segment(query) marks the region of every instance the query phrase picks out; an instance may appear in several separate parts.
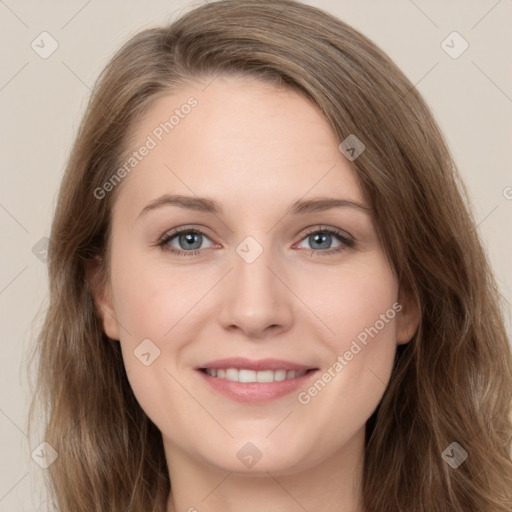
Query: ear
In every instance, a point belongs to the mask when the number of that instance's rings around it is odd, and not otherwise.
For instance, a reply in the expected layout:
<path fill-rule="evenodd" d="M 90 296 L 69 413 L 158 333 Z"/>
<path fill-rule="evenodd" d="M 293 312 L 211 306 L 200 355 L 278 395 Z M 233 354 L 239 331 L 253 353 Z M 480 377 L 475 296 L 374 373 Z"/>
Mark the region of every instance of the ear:
<path fill-rule="evenodd" d="M 413 293 L 407 285 L 401 284 L 399 289 L 398 302 L 402 308 L 397 316 L 397 345 L 408 343 L 414 335 L 418 327 L 421 316 L 419 305 Z"/>
<path fill-rule="evenodd" d="M 102 260 L 99 259 L 86 262 L 86 274 L 90 290 L 92 295 L 96 310 L 102 322 L 104 332 L 110 338 L 114 340 L 119 340 L 119 327 L 113 306 L 110 282 L 106 282 L 104 275 L 104 269 Z"/>

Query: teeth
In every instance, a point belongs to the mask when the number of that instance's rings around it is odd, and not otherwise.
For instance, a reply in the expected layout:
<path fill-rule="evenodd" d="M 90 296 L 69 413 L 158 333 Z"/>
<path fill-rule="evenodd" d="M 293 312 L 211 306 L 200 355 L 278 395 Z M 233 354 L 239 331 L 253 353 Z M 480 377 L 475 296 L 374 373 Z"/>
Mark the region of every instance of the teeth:
<path fill-rule="evenodd" d="M 287 375 L 287 371 L 285 370 L 278 370 L 274 372 L 274 380 L 277 381 L 281 381 L 285 380 Z"/>
<path fill-rule="evenodd" d="M 228 377 L 227 373 L 227 378 L 232 377 L 230 380 L 242 382 L 246 383 L 255 382 L 260 382 L 256 374 L 264 372 L 257 372 L 252 370 L 240 369 L 241 370 L 233 369 L 228 370 L 231 372 Z"/>
<path fill-rule="evenodd" d="M 246 369 L 238 369 L 234 368 L 222 369 L 211 369 L 206 369 L 206 373 L 210 376 L 237 382 L 248 383 L 253 383 L 257 382 L 262 383 L 267 383 L 271 382 L 297 378 L 306 374 L 306 370 L 301 371 L 287 370 L 283 369 L 277 370 L 265 370 L 257 371 Z"/>
<path fill-rule="evenodd" d="M 228 368 L 225 372 L 225 379 L 227 380 L 234 381 L 238 381 L 239 379 L 239 373 L 237 369 L 232 368 Z"/>
<path fill-rule="evenodd" d="M 272 370 L 267 370 L 263 371 L 253 372 L 257 382 L 273 382 L 275 379 L 275 372 Z M 239 379 L 241 383 L 242 381 L 242 375 L 245 370 L 240 370 L 239 375 Z"/>

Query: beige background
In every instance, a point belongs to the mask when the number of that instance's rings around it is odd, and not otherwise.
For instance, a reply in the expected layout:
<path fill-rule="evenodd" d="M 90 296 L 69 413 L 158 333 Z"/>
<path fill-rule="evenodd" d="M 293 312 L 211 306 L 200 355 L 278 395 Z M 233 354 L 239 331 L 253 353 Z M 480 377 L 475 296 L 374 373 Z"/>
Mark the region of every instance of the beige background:
<path fill-rule="evenodd" d="M 0 0 L 0 31 L 3 51 L 0 58 L 1 158 L 0 220 L 2 239 L 0 274 L 1 339 L 0 406 L 0 511 L 44 510 L 39 484 L 44 471 L 31 460 L 30 453 L 42 440 L 28 440 L 26 419 L 29 391 L 25 369 L 27 349 L 39 324 L 36 314 L 46 296 L 47 284 L 45 264 L 33 254 L 32 247 L 48 234 L 58 186 L 69 150 L 92 85 L 108 59 L 119 46 L 140 29 L 164 23 L 199 2 L 150 0 L 145 2 L 82 0 L 24 1 Z M 308 3 L 328 10 L 367 35 L 392 57 L 425 97 L 443 130 L 473 199 L 479 232 L 485 244 L 505 301 L 507 325 L 510 333 L 510 304 L 512 300 L 512 275 L 511 268 L 512 180 L 511 165 L 512 75 L 509 61 L 512 39 L 512 0 L 449 1 L 428 0 L 315 0 Z M 453 59 L 441 47 L 442 41 L 454 31 L 458 31 L 470 46 L 459 58 Z M 47 31 L 58 43 L 58 49 L 44 60 L 30 46 L 42 31 Z"/>

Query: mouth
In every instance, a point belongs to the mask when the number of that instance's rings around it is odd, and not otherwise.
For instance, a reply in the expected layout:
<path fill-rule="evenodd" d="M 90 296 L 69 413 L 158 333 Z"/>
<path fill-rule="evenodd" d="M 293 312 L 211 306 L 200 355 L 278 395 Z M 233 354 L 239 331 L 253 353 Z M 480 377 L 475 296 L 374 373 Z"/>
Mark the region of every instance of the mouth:
<path fill-rule="evenodd" d="M 232 400 L 248 403 L 265 403 L 282 397 L 297 390 L 318 371 L 318 367 L 312 367 L 287 361 L 273 359 L 257 360 L 251 360 L 243 358 L 231 358 L 211 362 L 196 368 L 200 375 L 210 388 Z"/>
<path fill-rule="evenodd" d="M 244 368 L 229 368 L 225 369 L 221 368 L 200 368 L 199 370 L 211 377 L 215 378 L 228 380 L 233 382 L 250 383 L 264 383 L 279 382 L 287 380 L 299 378 L 311 372 L 317 370 L 312 368 L 307 370 L 299 370 L 301 371 L 283 369 L 273 370 L 269 369 L 256 371 Z"/>

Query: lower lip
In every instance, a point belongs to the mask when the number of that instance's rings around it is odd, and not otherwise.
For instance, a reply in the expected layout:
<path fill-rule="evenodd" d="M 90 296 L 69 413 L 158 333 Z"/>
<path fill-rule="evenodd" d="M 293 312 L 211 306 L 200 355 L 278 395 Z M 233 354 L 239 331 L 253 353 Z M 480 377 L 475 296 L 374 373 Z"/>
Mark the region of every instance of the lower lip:
<path fill-rule="evenodd" d="M 307 382 L 318 370 L 310 371 L 301 377 L 265 383 L 243 383 L 210 376 L 202 371 L 198 370 L 198 372 L 205 381 L 216 391 L 235 401 L 247 403 L 265 403 L 280 398 L 297 390 Z"/>

